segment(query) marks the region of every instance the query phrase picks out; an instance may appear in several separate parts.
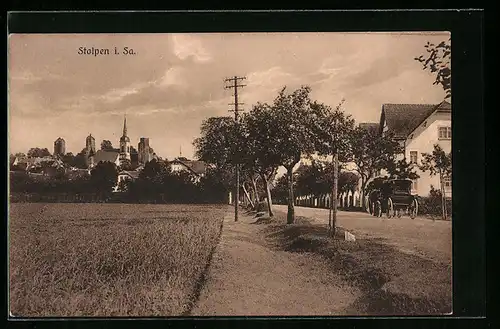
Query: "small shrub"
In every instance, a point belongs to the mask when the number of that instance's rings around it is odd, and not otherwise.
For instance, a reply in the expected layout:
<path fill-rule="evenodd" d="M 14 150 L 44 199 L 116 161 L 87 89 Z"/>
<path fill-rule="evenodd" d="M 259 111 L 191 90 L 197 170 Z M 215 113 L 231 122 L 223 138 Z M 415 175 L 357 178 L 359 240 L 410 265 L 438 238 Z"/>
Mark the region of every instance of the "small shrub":
<path fill-rule="evenodd" d="M 442 216 L 442 200 L 441 191 L 431 186 L 431 189 L 428 196 L 419 198 L 419 213 L 426 215 L 435 216 Z M 446 201 L 446 206 L 447 214 L 451 216 L 452 210 L 452 200 L 447 197 Z"/>

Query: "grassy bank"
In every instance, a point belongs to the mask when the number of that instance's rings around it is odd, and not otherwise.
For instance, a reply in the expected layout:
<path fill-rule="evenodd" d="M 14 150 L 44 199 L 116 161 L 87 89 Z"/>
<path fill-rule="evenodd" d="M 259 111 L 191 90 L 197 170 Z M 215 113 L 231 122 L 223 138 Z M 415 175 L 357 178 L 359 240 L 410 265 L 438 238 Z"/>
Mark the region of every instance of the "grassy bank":
<path fill-rule="evenodd" d="M 340 273 L 350 284 L 359 288 L 364 293 L 352 306 L 352 314 L 383 315 L 420 315 L 441 314 L 451 312 L 452 289 L 451 280 L 452 275 L 451 264 L 438 263 L 398 249 L 385 243 L 380 239 L 359 239 L 354 242 L 344 241 L 344 232 L 343 228 L 338 228 L 336 239 L 330 239 L 326 225 L 313 225 L 307 218 L 297 217 L 295 225 L 286 225 L 286 214 L 277 211 L 274 220 L 262 226 L 263 234 L 280 248 L 292 252 L 309 252 L 321 255 L 334 272 Z"/>
<path fill-rule="evenodd" d="M 9 260 L 10 274 L 9 286 L 10 310 L 13 315 L 22 316 L 171 316 L 180 315 L 188 311 L 197 295 L 201 278 L 213 249 L 218 242 L 225 206 L 179 205 L 86 204 L 28 204 L 10 204 L 9 232 L 10 246 Z"/>

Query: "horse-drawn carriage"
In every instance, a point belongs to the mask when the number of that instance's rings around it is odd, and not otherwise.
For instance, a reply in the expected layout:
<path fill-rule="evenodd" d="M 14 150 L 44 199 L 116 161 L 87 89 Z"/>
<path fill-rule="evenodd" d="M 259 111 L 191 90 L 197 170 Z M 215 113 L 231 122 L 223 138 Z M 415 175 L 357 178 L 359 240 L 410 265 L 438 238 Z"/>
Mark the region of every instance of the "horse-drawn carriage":
<path fill-rule="evenodd" d="M 384 212 L 388 218 L 395 217 L 401 217 L 403 212 L 407 213 L 413 220 L 418 215 L 418 201 L 416 196 L 411 194 L 411 189 L 412 181 L 408 179 L 386 179 L 382 180 L 378 180 L 378 186 L 375 186 L 369 191 L 367 201 L 367 209 L 372 216 L 381 217 Z"/>

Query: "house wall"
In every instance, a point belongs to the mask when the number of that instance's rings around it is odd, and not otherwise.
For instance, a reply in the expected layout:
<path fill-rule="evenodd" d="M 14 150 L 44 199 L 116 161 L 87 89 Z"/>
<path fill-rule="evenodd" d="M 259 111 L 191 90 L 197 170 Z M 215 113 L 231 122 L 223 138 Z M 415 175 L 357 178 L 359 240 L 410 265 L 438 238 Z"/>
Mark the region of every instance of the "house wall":
<path fill-rule="evenodd" d="M 184 170 L 188 170 L 184 165 L 176 163 L 169 165 L 171 166 L 171 170 L 175 172 L 178 171 Z"/>
<path fill-rule="evenodd" d="M 446 126 L 451 127 L 451 113 L 447 113 L 435 112 L 411 134 L 406 141 L 405 154 L 407 161 L 410 161 L 410 151 L 417 151 L 417 164 L 422 165 L 422 153 L 432 153 L 435 144 L 439 144 L 443 150 L 447 153 L 451 152 L 451 139 L 439 139 L 439 126 Z M 432 184 L 436 189 L 440 189 L 440 181 L 438 176 L 432 176 L 427 172 L 423 172 L 419 169 L 416 170 L 420 177 L 417 181 L 416 188 L 412 191 L 421 196 L 428 196 Z M 451 189 L 446 189 L 446 196 L 451 197 Z"/>
<path fill-rule="evenodd" d="M 116 185 L 113 188 L 113 192 L 118 192 L 118 188 L 121 182 L 125 180 L 132 180 L 132 179 L 129 175 L 125 174 L 119 174 L 118 177 Z"/>

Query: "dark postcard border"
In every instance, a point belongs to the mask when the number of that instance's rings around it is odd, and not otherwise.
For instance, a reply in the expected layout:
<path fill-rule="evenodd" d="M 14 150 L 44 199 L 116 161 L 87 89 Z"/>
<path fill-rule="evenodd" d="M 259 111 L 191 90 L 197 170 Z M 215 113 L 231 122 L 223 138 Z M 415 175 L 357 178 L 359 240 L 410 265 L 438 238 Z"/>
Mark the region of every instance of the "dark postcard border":
<path fill-rule="evenodd" d="M 12 13 L 8 14 L 8 33 L 137 33 L 180 32 L 279 32 L 296 31 L 306 32 L 351 31 L 355 32 L 376 31 L 448 31 L 452 32 L 453 140 L 454 173 L 453 182 L 454 198 L 453 241 L 454 245 L 453 272 L 453 317 L 460 316 L 473 317 L 486 315 L 485 238 L 485 214 L 484 165 L 485 161 L 484 130 L 483 83 L 482 65 L 484 41 L 483 21 L 484 17 L 482 11 L 376 11 L 270 12 L 261 12 L 119 12 L 110 12 Z M 425 319 L 417 319 L 412 323 L 419 327 L 441 327 L 445 322 L 454 327 L 470 327 L 475 320 L 461 320 L 449 319 L 440 321 Z M 400 320 L 392 319 L 361 320 L 357 325 L 378 326 L 398 325 Z M 190 319 L 183 321 L 169 321 L 169 324 L 194 325 L 198 328 L 207 323 L 206 319 Z M 69 326 L 69 321 L 36 321 L 36 327 Z M 256 319 L 248 323 L 261 327 L 276 324 L 270 317 L 266 322 Z M 293 324 L 306 327 L 310 321 L 317 322 L 311 318 L 307 320 L 294 319 Z M 132 326 L 144 324 L 149 327 L 157 321 L 127 322 Z M 233 318 L 225 317 L 217 325 L 235 324 Z M 81 320 L 78 324 L 99 326 L 105 323 Z M 332 319 L 321 322 L 337 325 L 346 322 L 341 319 Z M 110 326 L 123 326 L 122 320 L 105 322 Z M 11 322 L 8 324 L 32 326 L 35 322 Z M 478 327 L 480 323 L 474 322 L 474 327 Z M 290 321 L 280 319 L 280 323 Z M 3 314 L 8 315 L 6 307 Z"/>

